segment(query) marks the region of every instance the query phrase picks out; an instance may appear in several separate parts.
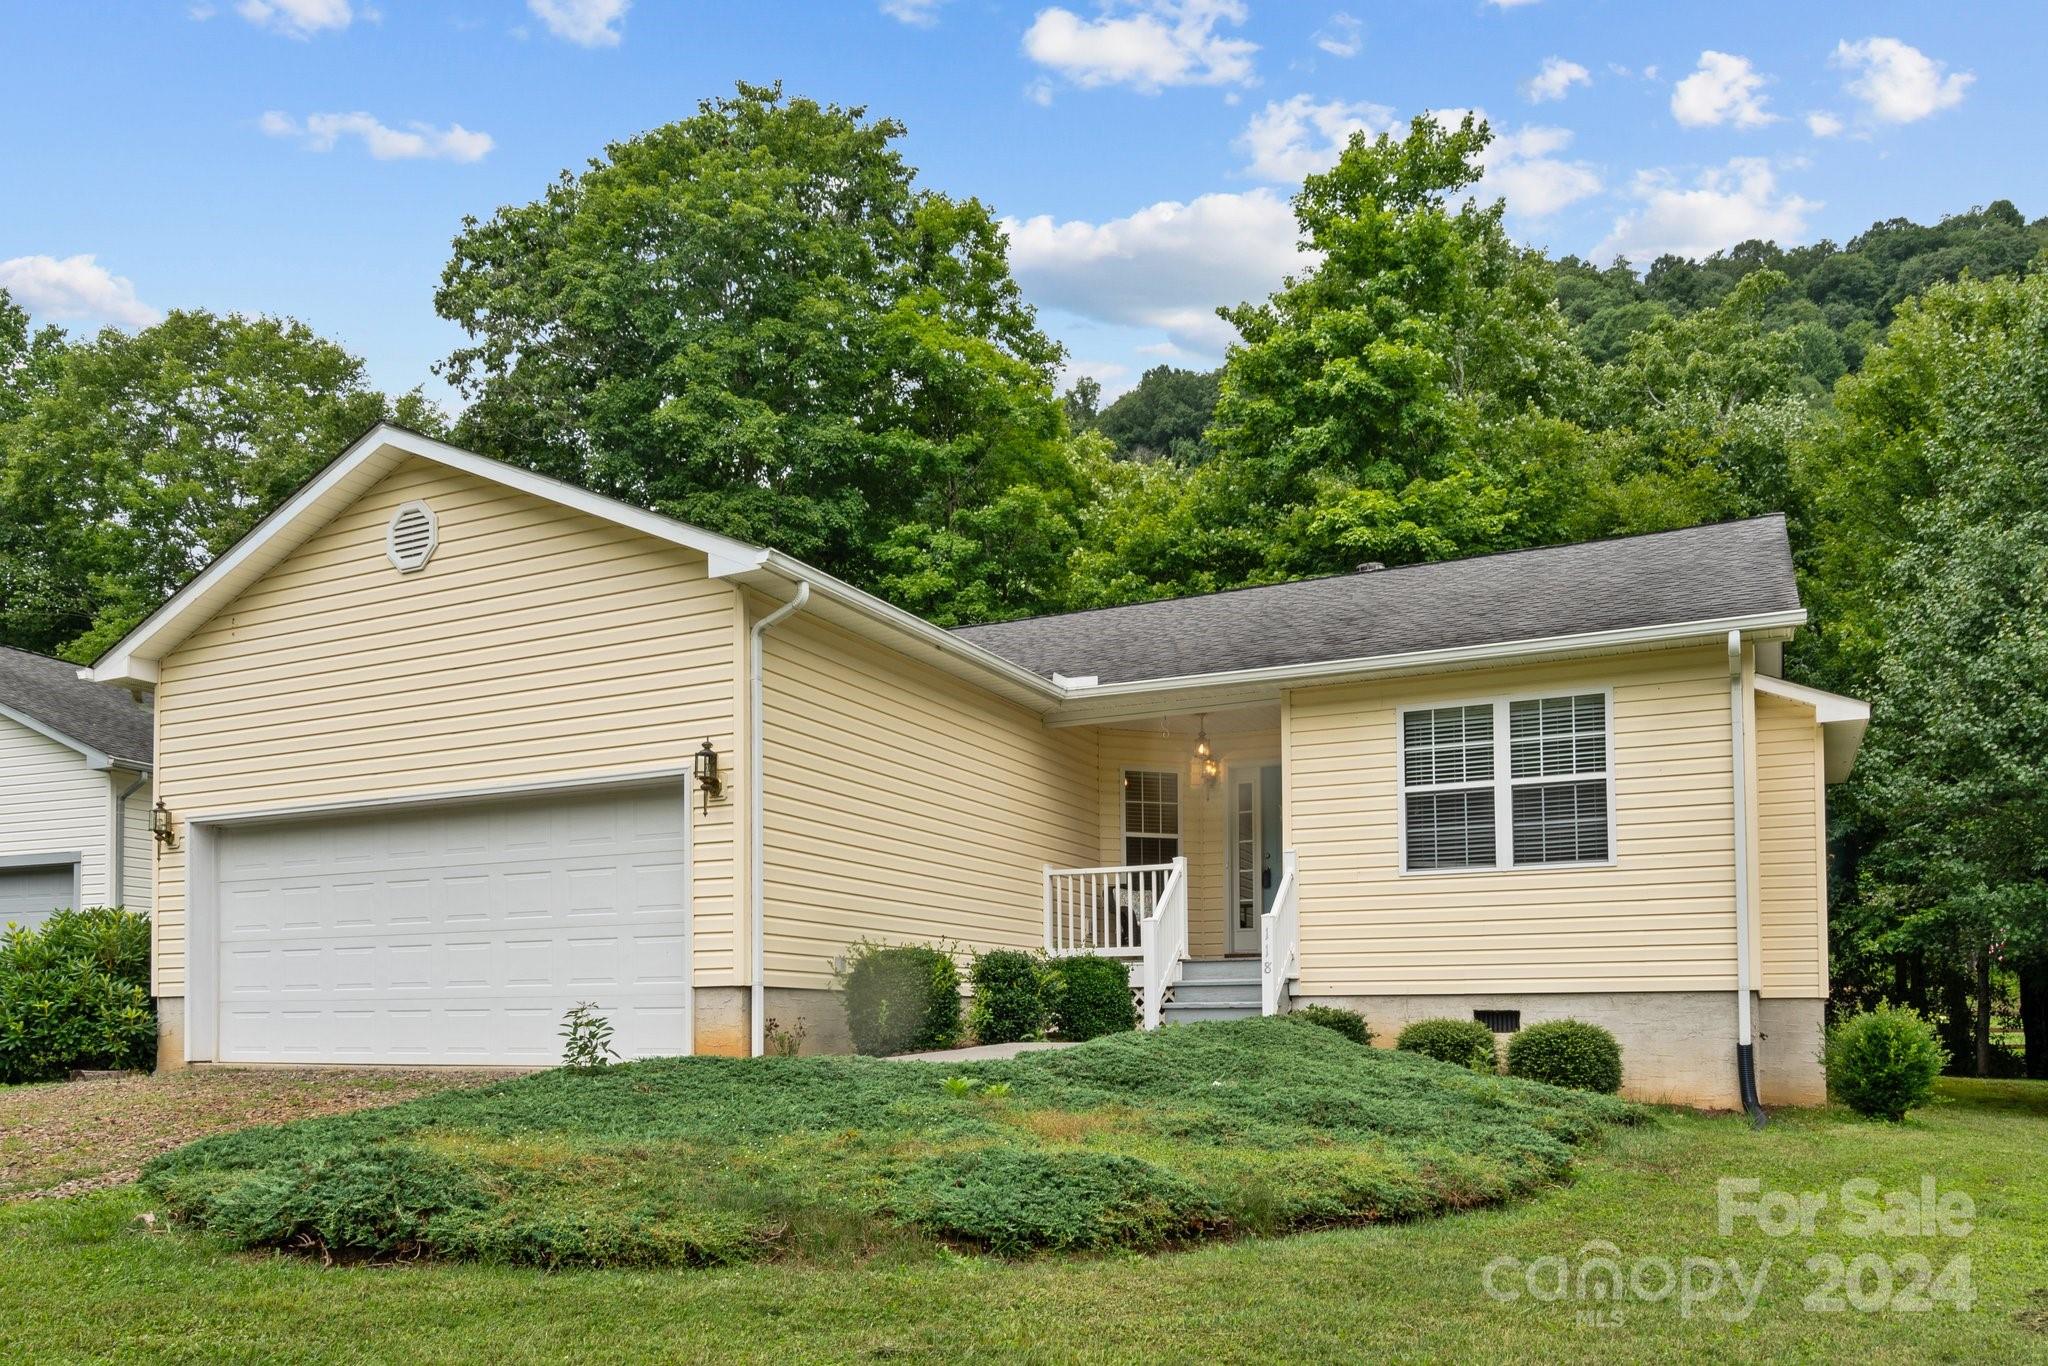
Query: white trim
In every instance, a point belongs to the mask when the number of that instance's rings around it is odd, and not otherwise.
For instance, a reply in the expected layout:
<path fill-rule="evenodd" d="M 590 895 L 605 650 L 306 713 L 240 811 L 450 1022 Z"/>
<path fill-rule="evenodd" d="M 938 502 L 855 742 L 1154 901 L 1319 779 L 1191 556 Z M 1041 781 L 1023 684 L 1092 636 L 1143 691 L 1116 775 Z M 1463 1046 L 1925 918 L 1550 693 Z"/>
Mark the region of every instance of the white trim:
<path fill-rule="evenodd" d="M 181 842 L 185 849 L 186 954 L 185 973 L 185 1061 L 214 1061 L 218 1051 L 218 870 L 217 833 L 223 828 L 316 819 L 327 816 L 377 815 L 444 806 L 573 794 L 591 790 L 641 788 L 676 782 L 682 804 L 684 960 L 683 993 L 687 1039 L 694 1046 L 693 909 L 694 864 L 692 860 L 691 767 L 685 766 L 632 773 L 513 783 L 442 792 L 317 803 L 184 817 Z"/>
<path fill-rule="evenodd" d="M 1734 841 L 1734 900 L 1738 1047 L 1748 1048 L 1753 1042 L 1751 992 L 1751 884 L 1749 862 L 1751 854 L 1748 808 L 1748 779 L 1751 769 L 1748 752 L 1745 718 L 1750 669 L 1746 666 L 1741 632 L 1732 630 L 1725 637 L 1730 680 L 1731 762 Z"/>
<path fill-rule="evenodd" d="M 1574 687 L 1555 685 L 1544 689 L 1397 705 L 1394 732 L 1396 778 L 1397 874 L 1403 877 L 1465 876 L 1615 867 L 1618 862 L 1615 773 L 1616 769 L 1613 690 L 1609 685 Z M 1492 707 L 1492 775 L 1488 781 L 1421 785 L 1416 791 L 1473 791 L 1491 788 L 1494 796 L 1495 862 L 1491 865 L 1417 869 L 1408 867 L 1406 800 L 1410 792 L 1405 763 L 1405 719 L 1410 713 L 1477 706 Z M 1517 786 L 1538 786 L 1597 780 L 1606 783 L 1606 858 L 1517 864 L 1513 856 L 1513 792 Z M 1518 702 L 1593 695 L 1603 698 L 1605 765 L 1602 772 L 1517 779 L 1512 775 L 1511 704 Z"/>
<path fill-rule="evenodd" d="M 767 551 L 388 424 L 372 428 L 118 642 L 82 675 L 100 682 L 156 683 L 156 660 L 184 636 L 178 627 L 210 618 L 217 606 L 211 596 L 240 569 L 260 572 L 291 548 L 287 545 L 266 561 L 266 551 L 301 517 L 321 510 L 331 496 L 348 502 L 359 492 L 349 482 L 364 466 L 381 459 L 387 469 L 407 457 L 425 458 L 464 472 L 706 554 L 715 577 L 761 566 Z M 226 592 L 240 591 L 238 585 L 226 584 Z"/>
<path fill-rule="evenodd" d="M 88 769 L 102 770 L 114 768 L 117 762 L 112 756 L 29 715 L 0 702 L 0 716 L 79 754 L 84 758 Z M 149 764 L 123 760 L 121 766 L 134 768 L 138 771 L 148 771 Z"/>
<path fill-rule="evenodd" d="M 1195 709 L 1195 702 L 1206 694 L 1236 688 L 1247 692 L 1228 701 L 1262 700 L 1279 694 L 1286 685 L 1324 685 L 1367 680 L 1406 673 L 1445 670 L 1472 664 L 1502 664 L 1539 657 L 1561 657 L 1685 643 L 1720 644 L 1729 628 L 1749 632 L 1799 627 L 1808 619 L 1803 608 L 1780 612 L 1472 646 L 1466 646 L 1110 684 L 1066 691 L 1066 703 L 1046 724 L 1055 727 L 1102 724 L 1110 720 L 1153 713 L 1162 709 L 1151 705 L 1088 707 L 1088 702 L 1147 699 L 1158 693 L 1181 693 L 1166 710 Z"/>
<path fill-rule="evenodd" d="M 330 801 L 196 814 L 182 819 L 189 825 L 228 826 L 315 818 L 335 814 L 372 814 L 384 809 L 420 807 L 566 793 L 591 788 L 647 786 L 694 777 L 689 765 L 558 779 L 525 780 L 478 787 Z"/>
<path fill-rule="evenodd" d="M 1868 702 L 1785 681 L 1779 678 L 1758 674 L 1753 679 L 1753 691 L 1813 708 L 1822 731 L 1825 784 L 1836 784 L 1846 781 L 1852 769 L 1867 729 L 1871 710 Z"/>
<path fill-rule="evenodd" d="M 1250 931 L 1240 931 L 1237 922 L 1239 908 L 1237 888 L 1239 852 L 1237 834 L 1237 802 L 1239 785 L 1249 786 L 1252 796 L 1252 848 L 1255 862 L 1263 846 L 1262 764 L 1236 763 L 1226 766 L 1223 781 L 1226 799 L 1223 805 L 1224 837 L 1224 897 L 1223 952 L 1225 956 L 1240 955 L 1256 950 L 1265 909 L 1256 876 L 1254 880 L 1255 923 Z M 1238 942 L 1241 933 L 1249 933 L 1254 941 L 1254 950 L 1242 949 Z"/>

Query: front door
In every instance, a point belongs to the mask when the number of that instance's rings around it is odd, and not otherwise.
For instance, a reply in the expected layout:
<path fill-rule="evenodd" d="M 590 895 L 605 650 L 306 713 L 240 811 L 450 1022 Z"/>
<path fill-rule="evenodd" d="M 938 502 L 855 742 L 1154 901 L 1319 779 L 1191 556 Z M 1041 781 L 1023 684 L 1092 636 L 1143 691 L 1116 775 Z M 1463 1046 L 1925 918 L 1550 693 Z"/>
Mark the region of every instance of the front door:
<path fill-rule="evenodd" d="M 1231 770 L 1226 836 L 1227 866 L 1226 951 L 1233 954 L 1257 954 L 1260 950 L 1260 918 L 1271 906 L 1279 881 L 1281 822 L 1281 770 L 1277 763 Z"/>

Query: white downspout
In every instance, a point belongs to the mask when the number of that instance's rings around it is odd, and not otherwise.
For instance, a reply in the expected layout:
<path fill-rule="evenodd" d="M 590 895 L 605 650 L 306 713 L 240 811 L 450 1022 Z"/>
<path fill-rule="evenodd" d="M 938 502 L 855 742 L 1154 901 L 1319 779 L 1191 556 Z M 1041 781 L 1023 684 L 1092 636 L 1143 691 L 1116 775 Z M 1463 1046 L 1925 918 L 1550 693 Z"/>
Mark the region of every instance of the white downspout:
<path fill-rule="evenodd" d="M 1736 927 L 1737 1035 L 1738 1086 L 1744 1108 L 1759 1127 L 1765 1118 L 1757 1094 L 1754 1069 L 1750 928 L 1751 915 L 1750 858 L 1746 785 L 1749 768 L 1743 681 L 1743 644 L 1740 630 L 1730 630 L 1726 636 L 1730 677 L 1731 737 L 1734 832 L 1734 894 Z"/>
<path fill-rule="evenodd" d="M 764 764 L 763 685 L 764 635 L 768 629 L 806 606 L 811 591 L 809 582 L 799 582 L 793 599 L 754 623 L 750 633 L 748 770 L 744 777 L 749 793 L 750 1009 L 750 1046 L 753 1057 L 765 1055 L 765 887 L 763 773 Z"/>
<path fill-rule="evenodd" d="M 111 906 L 125 906 L 125 805 L 129 798 L 150 780 L 151 774 L 145 771 L 138 774 L 126 788 L 115 790 L 112 808 L 112 826 L 109 850 L 109 886 L 105 904 Z M 110 787 L 114 775 L 109 773 Z"/>

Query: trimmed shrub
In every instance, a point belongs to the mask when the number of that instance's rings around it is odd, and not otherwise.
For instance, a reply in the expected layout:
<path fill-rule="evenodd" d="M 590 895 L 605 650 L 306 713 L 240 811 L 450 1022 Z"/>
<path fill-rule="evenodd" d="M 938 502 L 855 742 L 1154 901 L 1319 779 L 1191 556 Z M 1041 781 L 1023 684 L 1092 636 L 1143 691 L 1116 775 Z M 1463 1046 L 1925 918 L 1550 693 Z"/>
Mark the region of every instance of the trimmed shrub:
<path fill-rule="evenodd" d="M 243 1246 L 305 1247 L 322 1253 L 377 1258 L 414 1254 L 428 1246 L 435 1219 L 456 1212 L 474 1213 L 487 1205 L 483 1194 L 453 1162 L 410 1147 L 392 1146 L 362 1152 L 325 1154 L 306 1162 L 269 1169 L 202 1199 L 204 1223 L 221 1235 Z"/>
<path fill-rule="evenodd" d="M 1612 1033 L 1597 1025 L 1566 1018 L 1533 1025 L 1512 1035 L 1506 1052 L 1509 1075 L 1574 1089 L 1613 1094 L 1619 1090 L 1622 1079 L 1621 1049 Z"/>
<path fill-rule="evenodd" d="M 1045 998 L 1046 969 L 1038 956 L 1022 950 L 996 949 L 976 954 L 969 971 L 973 992 L 968 1024 L 977 1043 L 996 1044 L 1043 1038 L 1048 1016 Z"/>
<path fill-rule="evenodd" d="M 1445 1063 L 1492 1075 L 1498 1070 L 1495 1040 L 1490 1029 L 1476 1020 L 1449 1018 L 1434 1018 L 1414 1022 L 1405 1027 L 1397 1038 L 1395 1046 L 1397 1050 L 1417 1053 Z"/>
<path fill-rule="evenodd" d="M 1931 1024 L 1910 1008 L 1882 1005 L 1842 1020 L 1828 1031 L 1823 1053 L 1828 1090 L 1859 1114 L 1895 1122 L 1902 1122 L 1908 1110 L 1927 1104 L 1932 1097 L 1934 1081 L 1949 1060 Z"/>
<path fill-rule="evenodd" d="M 1047 980 L 1051 990 L 1050 1010 L 1060 1039 L 1083 1042 L 1103 1035 L 1135 1029 L 1138 1015 L 1132 994 L 1128 969 L 1122 961 L 1089 954 L 1051 959 Z"/>
<path fill-rule="evenodd" d="M 1369 1045 L 1373 1036 L 1362 1014 L 1345 1009 L 1315 1004 L 1310 1004 L 1291 1011 L 1292 1017 L 1333 1031 L 1361 1045 Z"/>
<path fill-rule="evenodd" d="M 951 951 L 932 945 L 886 945 L 865 940 L 852 945 L 841 965 L 837 982 L 855 1052 L 877 1056 L 957 1047 L 961 1032 L 960 973 Z"/>
<path fill-rule="evenodd" d="M 56 911 L 40 928 L 11 927 L 0 941 L 0 1084 L 58 1079 L 75 1069 L 148 1069 L 154 1060 L 157 1018 L 148 991 L 149 922 L 145 916 L 113 908 Z"/>

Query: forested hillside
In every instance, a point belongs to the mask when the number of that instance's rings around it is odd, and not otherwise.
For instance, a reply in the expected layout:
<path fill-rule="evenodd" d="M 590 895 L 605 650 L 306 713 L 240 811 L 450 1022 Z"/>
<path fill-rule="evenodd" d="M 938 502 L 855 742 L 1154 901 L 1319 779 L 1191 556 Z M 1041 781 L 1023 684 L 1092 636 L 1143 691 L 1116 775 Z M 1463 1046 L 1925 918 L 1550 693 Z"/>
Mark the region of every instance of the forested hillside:
<path fill-rule="evenodd" d="M 1789 656 L 1793 677 L 1874 701 L 1875 719 L 1855 782 L 1835 800 L 1834 974 L 1842 997 L 1890 996 L 1935 1010 L 1964 1069 L 2019 1067 L 1997 1037 L 2025 1022 L 2028 1067 L 2048 1075 L 2048 424 L 2048 228 L 2000 200 L 1926 226 L 1888 220 L 1839 247 L 1748 243 L 1703 261 L 1657 260 L 1645 271 L 1544 258 L 1508 238 L 1501 205 L 1472 202 L 1488 129 L 1418 117 L 1401 136 L 1359 137 L 1295 196 L 1297 228 L 1319 263 L 1264 300 L 1214 300 L 1239 337 L 1219 372 L 1155 371 L 1106 407 L 1091 384 L 1055 392 L 1062 356 L 1013 280 L 993 208 L 917 183 L 895 121 L 746 85 L 543 186 L 535 199 L 462 224 L 434 301 L 466 338 L 441 367 L 465 405 L 449 425 L 457 442 L 720 531 L 786 549 L 947 626 L 1310 575 L 1786 512 L 1812 623 Z M 177 312 L 153 327 L 80 339 L 38 330 L 0 293 L 0 640 L 89 660 L 378 416 L 439 428 L 446 420 L 418 398 L 375 393 L 356 358 L 297 322 Z"/>

